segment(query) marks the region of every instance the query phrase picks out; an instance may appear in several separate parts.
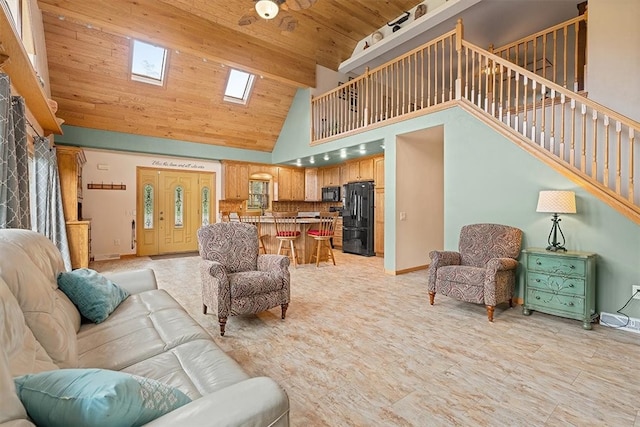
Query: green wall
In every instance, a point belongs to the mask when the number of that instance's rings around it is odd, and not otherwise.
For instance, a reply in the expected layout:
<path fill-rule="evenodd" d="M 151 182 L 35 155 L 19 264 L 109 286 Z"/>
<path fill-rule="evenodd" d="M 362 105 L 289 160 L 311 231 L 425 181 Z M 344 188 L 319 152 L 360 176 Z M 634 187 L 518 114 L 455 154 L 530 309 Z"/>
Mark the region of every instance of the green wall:
<path fill-rule="evenodd" d="M 395 271 L 395 247 L 396 201 L 394 188 L 396 184 L 395 151 L 396 135 L 444 124 L 445 192 L 445 249 L 456 250 L 460 228 L 467 223 L 492 222 L 514 225 L 524 231 L 523 247 L 546 247 L 551 224 L 551 214 L 536 213 L 538 191 L 548 189 L 571 190 L 576 192 L 577 214 L 561 216 L 561 224 L 567 240 L 567 247 L 572 250 L 590 251 L 598 253 L 597 274 L 598 287 L 597 310 L 614 313 L 625 304 L 631 295 L 631 284 L 640 284 L 640 227 L 593 196 L 457 106 L 448 109 L 321 145 L 321 149 L 308 147 L 308 139 L 302 138 L 301 118 L 308 114 L 308 96 L 298 95 L 290 114 L 296 118 L 284 126 L 274 152 L 274 162 L 280 162 L 307 155 L 373 141 L 382 141 L 385 145 L 385 270 Z M 623 311 L 634 317 L 640 317 L 640 304 L 635 300 Z M 518 295 L 522 297 L 522 274 L 519 274 Z"/>
<path fill-rule="evenodd" d="M 64 125 L 63 130 L 63 135 L 55 135 L 55 144 L 78 146 L 89 148 L 141 153 L 155 155 L 162 155 L 212 160 L 220 160 L 224 159 L 263 163 L 271 163 L 271 153 L 231 148 L 205 144 L 161 138 L 144 136 Z"/>

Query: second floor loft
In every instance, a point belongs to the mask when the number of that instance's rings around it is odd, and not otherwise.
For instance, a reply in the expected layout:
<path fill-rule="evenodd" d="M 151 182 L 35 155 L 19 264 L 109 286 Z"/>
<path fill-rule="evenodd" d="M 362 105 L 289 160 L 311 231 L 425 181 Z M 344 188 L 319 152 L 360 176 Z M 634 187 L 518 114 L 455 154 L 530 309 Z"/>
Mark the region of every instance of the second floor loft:
<path fill-rule="evenodd" d="M 460 20 L 453 30 L 320 96 L 311 100 L 311 144 L 315 145 L 458 105 L 463 107 L 491 126 L 517 140 L 522 147 L 562 170 L 568 170 L 584 181 L 593 182 L 598 191 L 622 204 L 621 210 L 640 217 L 640 187 L 637 183 L 639 164 L 636 134 L 640 131 L 640 123 L 589 99 L 583 91 L 585 85 L 586 33 L 587 16 L 583 15 L 499 48 L 483 49 L 464 39 L 464 25 Z"/>

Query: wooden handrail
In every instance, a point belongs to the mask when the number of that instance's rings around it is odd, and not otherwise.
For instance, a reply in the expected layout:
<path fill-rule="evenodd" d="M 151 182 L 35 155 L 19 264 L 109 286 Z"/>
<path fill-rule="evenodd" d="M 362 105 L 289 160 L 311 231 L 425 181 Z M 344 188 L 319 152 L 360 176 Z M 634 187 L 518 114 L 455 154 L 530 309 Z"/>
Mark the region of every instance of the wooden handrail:
<path fill-rule="evenodd" d="M 581 15 L 540 31 L 536 33 L 529 35 L 511 43 L 502 46 L 498 48 L 490 49 L 495 54 L 507 50 L 516 46 L 522 44 L 553 32 L 578 23 L 582 21 L 587 21 L 587 14 Z"/>
<path fill-rule="evenodd" d="M 597 110 L 602 112 L 611 118 L 614 118 L 619 121 L 627 123 L 631 127 L 640 129 L 640 123 L 592 100 L 551 81 L 545 81 L 544 83 L 547 88 L 552 89 L 559 93 L 563 93 L 568 96 L 586 105 L 595 106 Z M 515 66 L 509 61 L 494 54 L 475 45 L 463 39 L 462 44 L 467 47 L 485 56 L 495 63 L 508 67 L 531 80 L 541 80 L 540 76 L 521 67 Z"/>

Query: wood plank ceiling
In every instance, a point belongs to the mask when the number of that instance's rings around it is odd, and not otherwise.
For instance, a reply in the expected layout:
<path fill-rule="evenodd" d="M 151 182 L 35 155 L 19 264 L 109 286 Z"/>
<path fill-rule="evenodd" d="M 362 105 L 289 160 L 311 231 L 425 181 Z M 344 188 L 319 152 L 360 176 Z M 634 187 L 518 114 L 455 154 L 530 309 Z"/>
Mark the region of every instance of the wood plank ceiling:
<path fill-rule="evenodd" d="M 358 41 L 421 2 L 421 0 L 318 0 L 310 9 L 281 11 L 282 16 L 297 20 L 297 28 L 291 32 L 280 31 L 278 24 L 279 16 L 271 21 L 258 20 L 250 25 L 240 26 L 238 20 L 253 9 L 254 0 L 38 0 L 43 16 L 52 95 L 59 107 L 57 114 L 68 125 L 269 152 L 273 149 L 297 89 L 315 86 L 315 63 L 336 71 L 339 64 L 350 56 Z M 129 80 L 131 39 L 138 39 L 168 48 L 170 52 L 165 87 L 159 87 Z M 223 102 L 222 98 L 230 66 L 259 75 L 247 106 Z"/>

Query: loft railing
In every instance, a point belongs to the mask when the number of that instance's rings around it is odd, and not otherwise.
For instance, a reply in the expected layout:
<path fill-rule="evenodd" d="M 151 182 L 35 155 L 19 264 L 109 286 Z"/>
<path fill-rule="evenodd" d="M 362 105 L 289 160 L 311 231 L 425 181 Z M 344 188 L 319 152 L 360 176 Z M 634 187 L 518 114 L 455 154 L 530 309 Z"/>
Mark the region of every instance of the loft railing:
<path fill-rule="evenodd" d="M 563 87 L 572 89 L 576 92 L 583 89 L 584 83 L 584 71 L 586 48 L 586 29 L 587 17 L 586 13 L 579 16 L 498 48 L 489 48 L 490 52 Z"/>
<path fill-rule="evenodd" d="M 640 124 L 539 75 L 508 60 L 463 40 L 463 23 L 459 20 L 455 30 L 444 35 L 327 93 L 312 99 L 312 144 L 318 144 L 375 126 L 430 112 L 436 106 L 449 102 L 463 102 L 485 113 L 482 117 L 497 126 L 507 127 L 525 138 L 526 143 L 540 151 L 557 163 L 590 182 L 601 191 L 614 198 L 640 218 L 640 187 L 636 182 L 639 166 L 636 134 L 640 133 Z"/>
<path fill-rule="evenodd" d="M 341 86 L 312 100 L 312 143 L 353 131 L 424 108 L 454 99 L 455 91 L 455 80 L 454 69 L 450 66 L 455 50 L 455 30 L 407 53 L 393 61 L 371 70 Z"/>

